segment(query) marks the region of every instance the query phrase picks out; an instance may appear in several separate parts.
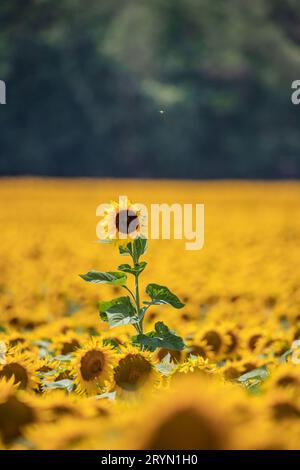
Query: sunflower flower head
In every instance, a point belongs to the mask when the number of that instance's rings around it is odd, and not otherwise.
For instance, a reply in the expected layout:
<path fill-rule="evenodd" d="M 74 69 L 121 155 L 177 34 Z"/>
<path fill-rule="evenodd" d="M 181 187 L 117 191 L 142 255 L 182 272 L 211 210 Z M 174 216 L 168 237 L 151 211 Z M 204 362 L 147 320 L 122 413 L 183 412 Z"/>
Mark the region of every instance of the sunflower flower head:
<path fill-rule="evenodd" d="M 27 392 L 22 391 L 18 391 L 13 378 L 9 379 L 3 378 L 0 381 L 0 439 L 6 444 L 10 444 L 15 439 L 22 436 L 23 430 L 24 427 L 37 421 L 38 417 L 38 412 Z"/>
<path fill-rule="evenodd" d="M 134 204 L 124 196 L 119 198 L 119 202 L 111 201 L 110 208 L 106 209 L 104 216 L 101 222 L 100 221 L 101 236 L 102 241 L 113 242 L 119 245 L 125 245 L 132 240 L 140 236 L 144 236 L 145 228 L 145 216 L 142 215 L 142 211 L 138 205 Z"/>
<path fill-rule="evenodd" d="M 129 347 L 120 357 L 117 365 L 114 370 L 114 378 L 115 388 L 118 394 L 125 395 L 140 391 L 145 388 L 158 385 L 161 378 L 159 373 L 155 367 L 155 361 L 152 356 L 151 353 L 137 349 L 133 347 Z"/>
<path fill-rule="evenodd" d="M 97 394 L 101 389 L 105 389 L 111 382 L 113 371 L 113 366 L 115 365 L 116 359 L 115 358 L 116 354 L 112 347 L 107 345 L 103 345 L 102 341 L 93 338 L 85 344 L 82 348 L 78 349 L 76 353 L 73 367 L 73 371 L 75 378 L 75 382 L 77 386 L 77 391 L 80 393 L 86 393 L 89 395 Z"/>
<path fill-rule="evenodd" d="M 22 353 L 17 349 L 13 349 L 11 353 L 7 355 L 5 363 L 0 366 L 0 378 L 4 378 L 8 380 L 12 378 L 14 379 L 14 383 L 21 389 L 26 390 L 32 390 L 37 389 L 40 382 L 36 374 L 35 356 L 28 353 Z"/>

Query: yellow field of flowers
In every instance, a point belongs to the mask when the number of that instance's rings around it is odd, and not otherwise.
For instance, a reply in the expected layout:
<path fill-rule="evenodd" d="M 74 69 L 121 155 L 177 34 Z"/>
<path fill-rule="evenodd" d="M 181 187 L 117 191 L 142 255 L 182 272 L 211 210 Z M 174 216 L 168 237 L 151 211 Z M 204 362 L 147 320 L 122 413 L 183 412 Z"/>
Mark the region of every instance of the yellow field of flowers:
<path fill-rule="evenodd" d="M 295 183 L 184 182 L 112 180 L 80 180 L 2 179 L 0 185 L 0 449 L 300 449 L 300 366 L 291 348 L 293 341 L 300 337 L 300 185 Z M 186 348 L 182 351 L 158 350 L 151 354 L 130 345 L 130 328 L 126 326 L 110 329 L 99 318 L 97 303 L 118 296 L 120 287 L 89 285 L 77 276 L 91 269 L 110 271 L 121 263 L 115 246 L 96 244 L 96 206 L 116 198 L 125 194 L 133 201 L 143 203 L 205 203 L 205 245 L 201 251 L 185 251 L 183 241 L 150 241 L 145 258 L 148 263 L 142 279 L 142 292 L 149 281 L 167 285 L 186 305 L 179 311 L 167 306 L 152 306 L 144 323 L 149 332 L 157 320 L 163 320 L 185 340 Z"/>

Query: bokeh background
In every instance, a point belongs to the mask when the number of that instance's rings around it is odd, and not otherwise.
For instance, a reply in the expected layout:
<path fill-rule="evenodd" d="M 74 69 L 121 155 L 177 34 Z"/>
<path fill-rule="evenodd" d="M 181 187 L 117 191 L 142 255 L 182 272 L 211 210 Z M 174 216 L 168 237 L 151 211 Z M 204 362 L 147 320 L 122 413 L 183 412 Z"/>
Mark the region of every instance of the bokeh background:
<path fill-rule="evenodd" d="M 298 178 L 300 174 L 300 108 L 291 104 L 291 82 L 300 78 L 300 5 L 298 0 L 172 0 L 8 0 L 0 3 L 0 78 L 7 83 L 7 104 L 0 107 L 0 175 L 94 176 L 176 178 Z"/>

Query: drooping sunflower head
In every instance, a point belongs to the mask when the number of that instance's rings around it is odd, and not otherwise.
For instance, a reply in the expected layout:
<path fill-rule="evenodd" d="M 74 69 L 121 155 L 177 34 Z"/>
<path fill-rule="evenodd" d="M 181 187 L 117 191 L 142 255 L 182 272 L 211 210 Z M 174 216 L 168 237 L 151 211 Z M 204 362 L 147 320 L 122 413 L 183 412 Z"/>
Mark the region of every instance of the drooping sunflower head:
<path fill-rule="evenodd" d="M 112 200 L 110 207 L 105 211 L 105 215 L 100 223 L 101 231 L 101 238 L 107 241 L 112 241 L 118 244 L 123 245 L 127 243 L 131 240 L 139 236 L 145 236 L 145 216 L 143 216 L 140 208 L 125 197 L 121 197 L 118 203 Z"/>
<path fill-rule="evenodd" d="M 116 362 L 116 353 L 111 346 L 104 346 L 102 342 L 93 338 L 88 343 L 80 349 L 77 350 L 73 367 L 73 371 L 75 378 L 75 382 L 77 385 L 77 389 L 79 393 L 86 393 L 90 395 L 99 393 L 101 389 L 105 389 L 111 382 L 113 371 L 113 367 Z"/>
<path fill-rule="evenodd" d="M 117 392 L 124 395 L 136 392 L 146 387 L 158 385 L 160 381 L 160 375 L 155 367 L 155 362 L 149 352 L 144 352 L 130 346 L 120 357 L 117 365 L 114 370 L 114 381 Z"/>

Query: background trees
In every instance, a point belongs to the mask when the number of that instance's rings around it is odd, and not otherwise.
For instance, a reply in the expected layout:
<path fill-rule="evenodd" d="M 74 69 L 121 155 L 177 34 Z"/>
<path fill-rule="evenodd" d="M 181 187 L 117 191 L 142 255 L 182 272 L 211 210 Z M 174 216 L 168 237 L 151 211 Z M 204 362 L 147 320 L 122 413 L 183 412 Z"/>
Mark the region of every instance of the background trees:
<path fill-rule="evenodd" d="M 226 0 L 125 0 L 11 0 L 0 4 L 0 78 L 7 82 L 7 105 L 0 107 L 0 174 L 31 174 L 95 176 L 204 177 L 241 177 L 300 177 L 300 107 L 291 105 L 291 81 L 300 78 L 300 3 L 296 0 Z"/>

